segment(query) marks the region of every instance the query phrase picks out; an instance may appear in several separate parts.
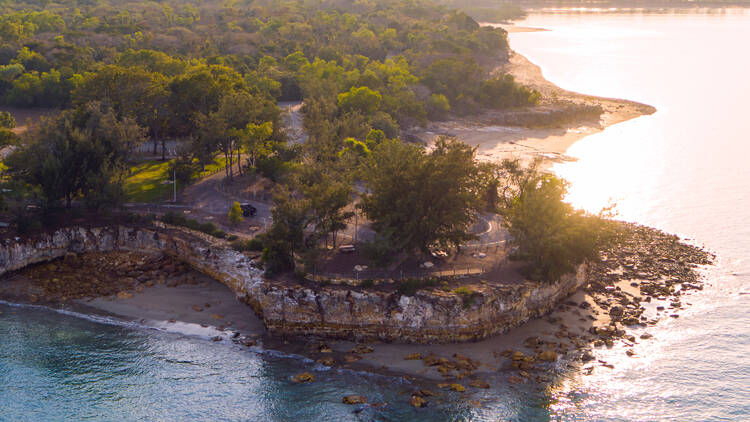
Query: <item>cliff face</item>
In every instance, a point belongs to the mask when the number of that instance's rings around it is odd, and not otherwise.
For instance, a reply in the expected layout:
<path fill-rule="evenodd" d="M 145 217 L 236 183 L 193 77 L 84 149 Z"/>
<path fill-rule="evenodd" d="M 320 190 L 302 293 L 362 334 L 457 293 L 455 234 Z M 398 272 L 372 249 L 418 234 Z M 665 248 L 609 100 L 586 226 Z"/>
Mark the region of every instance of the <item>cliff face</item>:
<path fill-rule="evenodd" d="M 278 335 L 315 335 L 352 339 L 372 338 L 387 341 L 420 342 L 455 342 L 481 339 L 508 330 L 531 318 L 548 312 L 556 302 L 570 294 L 584 283 L 584 267 L 550 286 L 531 282 L 510 286 L 483 284 L 474 286 L 476 293 L 472 300 L 466 302 L 460 295 L 436 289 L 418 291 L 414 296 L 404 296 L 394 291 L 337 286 L 305 286 L 294 283 L 265 280 L 249 258 L 222 243 L 196 233 L 165 227 L 138 228 L 117 226 L 90 229 L 78 227 L 67 228 L 33 239 L 6 240 L 0 247 L 0 275 L 32 264 L 62 257 L 69 253 L 102 252 L 117 250 L 162 253 L 172 256 L 215 278 L 232 289 L 240 300 L 250 305 L 263 320 L 271 333 Z"/>

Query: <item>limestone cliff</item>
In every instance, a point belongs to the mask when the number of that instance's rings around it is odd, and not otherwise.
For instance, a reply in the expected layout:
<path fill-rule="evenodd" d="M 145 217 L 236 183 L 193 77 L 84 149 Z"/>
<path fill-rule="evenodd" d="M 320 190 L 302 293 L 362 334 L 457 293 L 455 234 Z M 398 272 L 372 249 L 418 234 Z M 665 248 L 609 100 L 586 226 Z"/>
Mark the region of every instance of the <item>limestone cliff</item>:
<path fill-rule="evenodd" d="M 263 319 L 270 332 L 276 335 L 314 335 L 352 339 L 372 338 L 387 341 L 420 342 L 455 342 L 481 339 L 507 330 L 531 318 L 548 312 L 556 302 L 570 294 L 584 283 L 584 267 L 551 285 L 528 282 L 511 286 L 492 283 L 482 283 L 476 289 L 476 296 L 468 303 L 459 295 L 437 289 L 420 290 L 412 296 L 402 295 L 392 289 L 291 283 L 263 279 L 261 271 L 244 255 L 231 249 L 224 243 L 195 232 L 159 225 L 150 227 L 115 226 L 94 228 L 72 227 L 28 239 L 6 239 L 0 247 L 0 275 L 32 264 L 62 257 L 69 253 L 104 252 L 118 250 L 163 253 L 185 262 L 225 284 Z"/>

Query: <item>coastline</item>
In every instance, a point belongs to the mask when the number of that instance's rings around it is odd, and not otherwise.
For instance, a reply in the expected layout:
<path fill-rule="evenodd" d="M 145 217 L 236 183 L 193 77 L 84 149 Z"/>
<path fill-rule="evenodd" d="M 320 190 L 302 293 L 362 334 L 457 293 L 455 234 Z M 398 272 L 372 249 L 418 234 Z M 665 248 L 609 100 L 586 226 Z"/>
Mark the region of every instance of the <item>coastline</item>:
<path fill-rule="evenodd" d="M 517 82 L 539 91 L 543 95 L 540 104 L 527 110 L 512 110 L 488 111 L 476 116 L 457 117 L 441 122 L 434 122 L 411 133 L 429 145 L 440 135 L 454 136 L 476 148 L 478 159 L 485 161 L 500 161 L 504 159 L 519 159 L 525 163 L 541 158 L 545 167 L 554 162 L 573 160 L 565 155 L 570 146 L 587 136 L 600 132 L 613 125 L 657 112 L 652 106 L 628 100 L 593 96 L 565 90 L 544 78 L 541 68 L 517 52 L 511 51 L 509 62 L 497 67 L 494 72 L 504 72 L 513 76 Z M 600 118 L 594 120 L 589 116 L 574 117 L 560 124 L 546 127 L 531 127 L 527 125 L 508 123 L 517 120 L 522 121 L 537 117 L 545 117 L 551 114 L 565 112 L 573 107 L 593 107 L 600 106 L 602 111 Z M 542 30 L 538 28 L 528 28 L 526 30 Z"/>
<path fill-rule="evenodd" d="M 591 329 L 614 326 L 613 336 L 622 339 L 625 335 L 621 325 L 613 324 L 611 309 L 602 305 L 596 293 L 622 292 L 632 304 L 640 294 L 638 287 L 643 279 L 625 278 L 606 285 L 595 285 L 578 291 L 545 317 L 533 319 L 510 331 L 479 342 L 430 345 L 367 343 L 374 351 L 367 353 L 353 353 L 358 344 L 342 341 L 324 341 L 319 339 L 293 340 L 269 338 L 262 322 L 250 307 L 238 301 L 230 289 L 215 280 L 201 282 L 197 285 L 153 286 L 132 293 L 132 297 L 109 296 L 75 302 L 76 306 L 106 315 L 113 315 L 132 321 L 148 319 L 160 326 L 172 324 L 191 324 L 217 331 L 237 332 L 245 337 L 260 339 L 266 350 L 279 350 L 317 360 L 328 357 L 333 358 L 335 367 L 416 378 L 431 386 L 441 380 L 466 384 L 499 373 L 506 375 L 508 382 L 522 384 L 534 382 L 542 383 L 553 380 L 558 363 L 575 361 L 594 362 L 587 370 L 610 370 L 611 363 L 596 360 L 588 350 L 597 335 L 591 336 Z M 599 132 L 612 125 L 654 112 L 653 107 L 629 101 L 584 95 L 563 90 L 543 78 L 540 68 L 519 54 L 513 52 L 510 63 L 503 68 L 515 76 L 518 81 L 538 89 L 548 96 L 601 105 L 605 109 L 599 122 L 579 121 L 562 128 L 531 128 L 494 125 L 492 114 L 431 126 L 431 133 L 449 131 L 471 145 L 478 147 L 481 159 L 494 160 L 508 158 L 560 160 L 571 145 L 586 136 Z M 636 328 L 624 341 L 627 348 L 647 339 L 639 337 L 647 333 L 648 327 L 668 315 L 657 306 L 670 307 L 671 297 L 664 296 L 645 305 L 643 314 L 649 321 L 645 326 Z M 444 365 L 428 365 L 425 360 L 428 355 L 448 360 L 461 356 L 475 362 L 475 368 L 468 372 L 451 371 L 448 376 L 439 370 Z M 539 359 L 540 353 L 554 352 L 554 359 Z M 405 359 L 406 355 L 420 353 L 423 359 Z M 514 354 L 519 352 L 530 361 L 514 359 Z M 332 351 L 321 354 L 321 341 Z M 346 362 L 347 356 L 357 355 L 357 360 Z"/>
<path fill-rule="evenodd" d="M 586 286 L 557 305 L 551 313 L 531 320 L 504 333 L 477 342 L 437 344 L 412 344 L 336 341 L 310 336 L 285 338 L 270 336 L 252 308 L 239 301 L 229 287 L 193 270 L 187 272 L 171 271 L 172 275 L 156 282 L 145 279 L 138 285 L 109 277 L 115 285 L 106 285 L 108 293 L 97 298 L 54 301 L 55 295 L 39 295 L 42 299 L 27 301 L 33 304 L 47 303 L 51 309 L 61 305 L 80 313 L 110 316 L 137 323 L 142 327 L 201 337 L 208 340 L 254 348 L 253 352 L 278 352 L 310 359 L 318 364 L 308 366 L 307 371 L 326 370 L 330 367 L 407 378 L 413 385 L 428 388 L 459 384 L 470 392 L 486 388 L 489 382 L 542 385 L 557 380 L 561 371 L 582 367 L 585 373 L 611 370 L 614 364 L 598 358 L 596 348 L 622 350 L 623 358 L 638 357 L 636 343 L 650 340 L 649 327 L 668 317 L 676 318 L 685 307 L 680 299 L 691 290 L 703 290 L 695 266 L 711 263 L 710 254 L 678 241 L 677 237 L 636 225 L 619 223 L 624 231 L 617 244 L 602 253 L 602 262 L 589 266 Z M 39 292 L 27 289 L 40 286 L 29 282 L 37 271 L 58 271 L 62 280 L 70 280 L 75 274 L 65 267 L 67 260 L 74 264 L 82 258 L 60 260 L 29 267 L 6 278 L 0 287 L 0 297 L 19 302 Z M 87 267 L 75 265 L 71 268 L 85 271 Z M 156 256 L 149 262 L 160 262 Z M 103 256 L 95 255 L 100 263 Z"/>

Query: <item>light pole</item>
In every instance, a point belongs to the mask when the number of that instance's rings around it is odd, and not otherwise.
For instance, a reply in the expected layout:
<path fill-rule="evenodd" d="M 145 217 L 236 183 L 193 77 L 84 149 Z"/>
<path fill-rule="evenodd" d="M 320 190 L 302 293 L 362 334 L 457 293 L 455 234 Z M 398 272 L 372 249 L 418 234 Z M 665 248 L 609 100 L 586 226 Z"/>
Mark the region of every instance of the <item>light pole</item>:
<path fill-rule="evenodd" d="M 358 214 L 356 206 L 355 208 L 355 224 L 354 239 L 354 243 L 356 246 L 358 239 Z"/>
<path fill-rule="evenodd" d="M 174 169 L 173 172 L 173 201 L 176 205 L 176 169 Z"/>

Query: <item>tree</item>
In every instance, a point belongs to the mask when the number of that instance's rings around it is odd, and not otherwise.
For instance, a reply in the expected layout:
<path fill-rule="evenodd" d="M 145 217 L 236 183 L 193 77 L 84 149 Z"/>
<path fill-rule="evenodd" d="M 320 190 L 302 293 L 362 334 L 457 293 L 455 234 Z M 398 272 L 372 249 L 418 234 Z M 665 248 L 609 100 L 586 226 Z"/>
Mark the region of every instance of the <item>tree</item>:
<path fill-rule="evenodd" d="M 443 94 L 449 100 L 450 104 L 455 104 L 459 98 L 469 99 L 473 98 L 478 94 L 483 72 L 481 68 L 473 58 L 446 58 L 436 60 L 425 69 L 422 82 L 432 90 L 435 94 Z"/>
<path fill-rule="evenodd" d="M 255 169 L 257 158 L 271 153 L 271 146 L 269 141 L 273 133 L 273 126 L 272 122 L 266 122 L 261 124 L 249 123 L 242 129 L 233 129 L 232 136 L 238 139 L 240 145 L 244 147 L 246 151 L 250 156 L 249 161 L 251 166 Z"/>
<path fill-rule="evenodd" d="M 349 91 L 338 95 L 338 106 L 344 111 L 357 111 L 366 116 L 370 116 L 377 111 L 383 98 L 380 93 L 367 87 L 352 87 Z"/>
<path fill-rule="evenodd" d="M 319 238 L 325 239 L 326 246 L 328 242 L 328 235 L 332 235 L 332 242 L 335 248 L 338 232 L 346 228 L 346 222 L 355 214 L 345 209 L 351 202 L 353 190 L 351 181 L 344 175 L 331 170 L 320 164 L 303 167 L 300 171 L 298 186 L 302 197 L 306 199 L 310 206 L 310 222 L 315 228 L 315 241 Z"/>
<path fill-rule="evenodd" d="M 441 248 L 458 247 L 464 242 L 473 238 L 467 231 L 476 220 L 479 204 L 475 180 L 476 164 L 474 160 L 475 150 L 457 140 L 443 137 L 437 140 L 434 150 L 428 154 L 421 147 L 401 143 L 397 140 L 386 140 L 374 149 L 363 170 L 363 176 L 369 192 L 362 196 L 361 207 L 377 232 L 388 237 L 395 250 L 411 253 L 418 251 L 427 253 L 433 245 Z"/>
<path fill-rule="evenodd" d="M 498 75 L 483 82 L 480 92 L 480 101 L 487 106 L 495 108 L 504 108 L 534 105 L 539 102 L 541 95 L 538 91 L 530 89 L 522 85 L 516 83 L 512 75 L 503 74 L 505 75 Z"/>
<path fill-rule="evenodd" d="M 444 117 L 450 110 L 450 103 L 446 96 L 442 94 L 436 94 L 432 93 L 429 98 L 426 105 L 426 109 L 428 116 L 432 119 L 439 119 Z"/>
<path fill-rule="evenodd" d="M 16 128 L 16 119 L 8 112 L 4 111 L 0 113 L 0 148 L 9 145 L 17 143 L 18 137 L 11 129 Z"/>
<path fill-rule="evenodd" d="M 9 170 L 15 179 L 40 188 L 49 207 L 63 198 L 69 208 L 74 198 L 82 197 L 95 208 L 116 203 L 122 199 L 121 191 L 127 157 L 133 146 L 143 140 L 143 130 L 131 118 L 118 119 L 112 110 L 94 102 L 84 107 L 66 111 L 54 117 L 43 118 L 38 125 L 28 132 L 26 142 L 8 158 Z"/>
<path fill-rule="evenodd" d="M 243 139 L 254 142 L 253 146 L 254 160 L 259 153 L 263 153 L 267 142 L 274 134 L 274 124 L 278 119 L 278 107 L 275 103 L 269 104 L 268 99 L 264 97 L 253 95 L 245 91 L 240 90 L 228 93 L 222 97 L 217 111 L 210 115 L 212 120 L 222 122 L 216 127 L 222 129 L 216 133 L 218 140 L 218 145 L 224 153 L 228 164 L 228 177 L 231 181 L 233 174 L 234 153 L 237 153 L 238 172 L 242 175 L 241 162 L 241 152 L 243 144 Z"/>
<path fill-rule="evenodd" d="M 552 175 L 533 172 L 531 177 L 527 177 L 529 172 L 519 171 L 525 173 L 511 179 L 519 181 L 522 185 L 513 187 L 509 190 L 515 192 L 502 210 L 504 224 L 508 229 L 512 237 L 510 244 L 516 248 L 512 258 L 524 261 L 526 275 L 531 279 L 546 282 L 554 282 L 564 274 L 574 271 L 576 266 L 587 260 L 597 260 L 599 250 L 608 240 L 611 234 L 606 221 L 598 217 L 590 216 L 574 208 L 563 200 L 567 190 L 566 182 Z"/>
<path fill-rule="evenodd" d="M 242 208 L 239 203 L 235 201 L 232 205 L 228 214 L 228 217 L 232 225 L 237 225 L 243 221 L 244 221 Z"/>
<path fill-rule="evenodd" d="M 16 121 L 15 119 L 9 112 L 5 111 L 1 111 L 0 114 L 0 127 L 7 129 L 12 129 L 16 127 Z"/>
<path fill-rule="evenodd" d="M 309 216 L 310 205 L 308 200 L 297 197 L 289 187 L 280 184 L 274 193 L 274 206 L 271 211 L 273 223 L 267 234 L 262 257 L 266 272 L 270 274 L 276 274 L 287 270 L 294 269 L 294 258 L 295 252 L 302 251 L 304 247 L 305 230 L 310 221 Z"/>
<path fill-rule="evenodd" d="M 158 142 L 162 141 L 162 161 L 166 157 L 166 131 L 169 118 L 167 82 L 167 78 L 162 74 L 149 71 L 142 67 L 125 67 L 114 65 L 105 65 L 92 72 L 86 73 L 73 91 L 72 96 L 74 105 L 82 105 L 93 101 L 97 101 L 105 103 L 112 107 L 118 118 L 131 117 L 141 126 L 148 128 L 150 135 L 154 142 L 154 154 L 157 154 Z"/>

